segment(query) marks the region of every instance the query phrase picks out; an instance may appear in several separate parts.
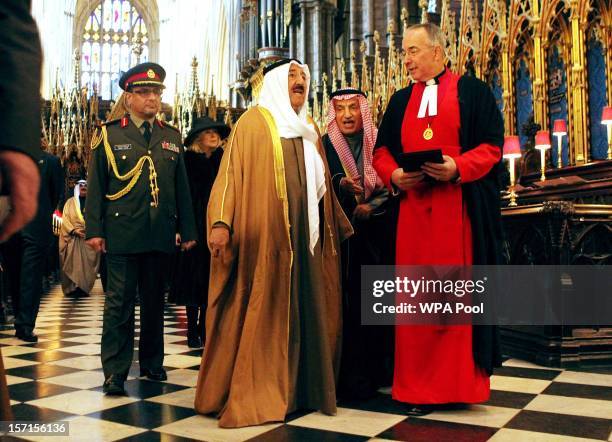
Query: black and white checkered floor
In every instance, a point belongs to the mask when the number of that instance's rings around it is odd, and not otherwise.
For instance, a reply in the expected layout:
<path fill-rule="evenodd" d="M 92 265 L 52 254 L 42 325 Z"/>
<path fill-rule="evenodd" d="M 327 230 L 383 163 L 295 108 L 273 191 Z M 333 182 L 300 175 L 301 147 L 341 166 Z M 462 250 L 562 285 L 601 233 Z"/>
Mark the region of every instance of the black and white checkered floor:
<path fill-rule="evenodd" d="M 168 382 L 158 383 L 139 378 L 136 361 L 126 384 L 128 397 L 106 397 L 100 392 L 103 379 L 100 358 L 100 339 L 104 298 L 98 282 L 90 298 L 72 299 L 64 297 L 58 286 L 43 298 L 36 331 L 40 338 L 37 344 L 27 344 L 15 338 L 12 329 L 0 329 L 0 340 L 15 417 L 19 420 L 70 421 L 70 440 L 105 441 L 125 440 L 136 441 L 172 441 L 195 440 L 218 441 L 364 441 L 368 440 L 437 441 L 563 441 L 612 440 L 612 369 L 581 371 L 547 369 L 517 360 L 509 360 L 492 377 L 492 395 L 488 403 L 459 410 L 435 412 L 422 418 L 407 418 L 403 413 L 404 408 L 384 393 L 369 401 L 339 404 L 338 415 L 333 417 L 311 413 L 294 416 L 285 423 L 231 430 L 219 429 L 214 419 L 198 415 L 192 410 L 201 351 L 190 350 L 186 344 L 186 319 L 183 307 L 167 306 L 165 320 L 165 367 L 168 372 Z M 45 436 L 30 440 L 50 440 Z"/>

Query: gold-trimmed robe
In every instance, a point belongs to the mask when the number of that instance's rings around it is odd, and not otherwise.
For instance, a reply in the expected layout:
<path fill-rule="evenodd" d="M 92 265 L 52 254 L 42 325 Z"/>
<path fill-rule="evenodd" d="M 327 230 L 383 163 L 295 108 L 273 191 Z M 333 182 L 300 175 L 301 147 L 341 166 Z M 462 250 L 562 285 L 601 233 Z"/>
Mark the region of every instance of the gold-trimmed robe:
<path fill-rule="evenodd" d="M 75 229 L 85 231 L 85 222 L 75 202 L 75 197 L 71 197 L 65 203 L 62 216 L 62 226 L 59 241 L 59 250 L 61 274 L 61 282 L 63 293 L 68 294 L 79 288 L 85 292 L 90 294 L 96 279 L 100 258 L 100 254 L 95 252 L 92 248 L 86 245 L 85 239 L 74 234 Z"/>
<path fill-rule="evenodd" d="M 308 252 L 307 227 L 305 181 L 302 139 L 280 139 L 271 115 L 263 108 L 256 107 L 247 111 L 236 124 L 226 148 L 208 206 L 208 233 L 216 222 L 222 222 L 231 228 L 230 243 L 223 258 L 212 259 L 209 292 L 209 305 L 206 319 L 207 339 L 197 385 L 195 408 L 201 414 L 218 413 L 220 427 L 240 427 L 284 420 L 287 414 L 297 408 L 314 408 L 328 414 L 336 413 L 335 383 L 341 347 L 341 300 L 339 243 L 353 232 L 335 196 L 321 143 L 316 146 L 324 161 L 327 191 L 319 203 L 321 232 L 314 256 Z M 305 317 L 306 312 L 317 312 L 317 317 Z M 303 267 L 313 269 L 304 274 Z"/>

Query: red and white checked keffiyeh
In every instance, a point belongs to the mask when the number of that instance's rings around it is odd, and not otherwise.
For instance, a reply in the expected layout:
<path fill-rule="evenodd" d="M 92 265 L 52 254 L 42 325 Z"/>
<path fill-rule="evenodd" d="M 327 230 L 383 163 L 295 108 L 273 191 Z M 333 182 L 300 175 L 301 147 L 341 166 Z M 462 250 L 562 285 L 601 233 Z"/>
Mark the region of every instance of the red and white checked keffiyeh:
<path fill-rule="evenodd" d="M 383 185 L 372 165 L 373 159 L 373 151 L 377 135 L 377 129 L 373 123 L 371 113 L 366 99 L 363 95 L 355 93 L 351 93 L 343 95 L 335 96 L 330 100 L 327 121 L 327 132 L 344 168 L 351 178 L 358 176 L 359 172 L 356 162 L 344 135 L 341 132 L 336 121 L 335 100 L 347 100 L 358 97 L 363 123 L 363 142 L 362 144 L 364 176 L 360 177 L 361 184 L 364 188 L 365 194 L 365 199 L 367 200 L 379 183 Z"/>

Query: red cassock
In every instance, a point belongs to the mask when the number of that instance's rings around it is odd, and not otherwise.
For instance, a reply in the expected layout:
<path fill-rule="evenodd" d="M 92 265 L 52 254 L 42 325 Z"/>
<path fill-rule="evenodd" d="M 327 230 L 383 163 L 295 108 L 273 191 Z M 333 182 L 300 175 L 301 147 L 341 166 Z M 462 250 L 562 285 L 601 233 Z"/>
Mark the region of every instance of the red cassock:
<path fill-rule="evenodd" d="M 397 326 L 396 330 L 394 379 L 392 391 L 393 399 L 414 404 L 475 403 L 487 401 L 490 393 L 489 378 L 484 370 L 476 365 L 472 353 L 472 330 L 470 325 L 439 326 L 409 325 Z M 397 226 L 396 265 L 438 264 L 443 265 L 468 265 L 472 263 L 472 231 L 467 209 L 462 197 L 461 185 L 447 182 L 438 182 L 433 185 L 420 183 L 402 195 Z M 484 143 L 462 154 L 459 142 L 460 121 L 457 85 L 459 77 L 448 70 L 439 77 L 438 94 L 438 116 L 417 118 L 425 83 L 415 83 L 403 120 L 401 138 L 403 152 L 409 152 L 441 148 L 443 153 L 454 158 L 463 183 L 477 180 L 487 174 L 500 158 L 500 149 Z M 373 165 L 381 178 L 390 189 L 391 173 L 399 167 L 386 147 L 375 150 Z M 427 141 L 422 136 L 429 123 L 433 131 L 433 138 Z"/>

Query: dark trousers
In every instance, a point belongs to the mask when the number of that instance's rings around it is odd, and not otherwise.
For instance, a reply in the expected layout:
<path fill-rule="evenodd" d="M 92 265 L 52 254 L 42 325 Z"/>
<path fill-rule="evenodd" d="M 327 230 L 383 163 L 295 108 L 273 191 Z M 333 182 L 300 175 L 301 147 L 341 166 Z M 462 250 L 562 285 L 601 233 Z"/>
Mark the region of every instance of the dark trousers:
<path fill-rule="evenodd" d="M 59 261 L 59 242 L 56 238 L 51 244 L 46 258 L 45 263 L 44 277 L 46 277 L 49 283 L 49 277 L 52 283 L 56 283 L 60 282 L 59 273 L 60 268 Z"/>
<path fill-rule="evenodd" d="M 126 378 L 132 362 L 134 342 L 135 297 L 138 291 L 140 302 L 140 328 L 139 359 L 140 367 L 158 371 L 163 365 L 164 350 L 163 329 L 164 307 L 164 285 L 167 255 L 159 251 L 127 255 L 107 253 L 106 257 L 107 271 L 107 286 L 104 310 L 101 346 L 101 357 L 105 378 L 113 374 Z"/>
<path fill-rule="evenodd" d="M 186 311 L 188 326 L 188 337 L 194 338 L 199 336 L 204 344 L 205 342 L 206 334 L 205 325 L 205 321 L 207 305 L 196 306 L 192 305 L 186 305 Z"/>
<path fill-rule="evenodd" d="M 43 288 L 42 280 L 45 268 L 46 258 L 50 248 L 50 242 L 37 240 L 28 236 L 24 235 L 22 239 L 22 256 L 21 263 L 20 294 L 15 312 L 15 329 L 19 332 L 32 332 L 34 328 L 39 309 Z"/>
<path fill-rule="evenodd" d="M 8 315 L 9 311 L 8 306 L 11 305 L 13 315 L 15 316 L 18 309 L 19 304 L 22 249 L 22 243 L 21 234 L 17 233 L 4 243 L 0 245 L 0 250 L 2 270 L 2 284 L 1 286 L 3 302 L 5 307 L 5 314 Z"/>
<path fill-rule="evenodd" d="M 102 253 L 100 257 L 100 263 L 98 272 L 100 275 L 101 282 L 102 286 L 104 292 L 106 292 L 107 282 L 107 273 L 106 254 Z"/>
<path fill-rule="evenodd" d="M 361 324 L 361 265 L 380 265 L 386 256 L 383 237 L 389 229 L 385 227 L 384 218 L 374 218 L 365 223 L 354 223 L 355 234 L 342 244 L 343 294 L 343 335 L 342 356 L 338 387 L 340 396 L 347 398 L 366 398 L 374 394 L 379 387 L 391 384 L 393 369 L 394 328 L 390 326 L 365 326 Z"/>

